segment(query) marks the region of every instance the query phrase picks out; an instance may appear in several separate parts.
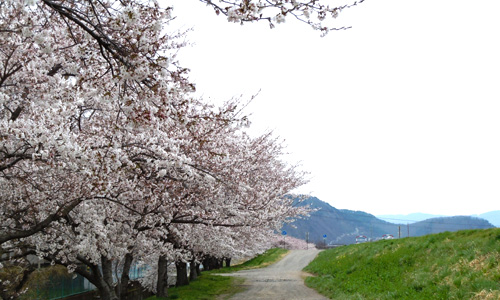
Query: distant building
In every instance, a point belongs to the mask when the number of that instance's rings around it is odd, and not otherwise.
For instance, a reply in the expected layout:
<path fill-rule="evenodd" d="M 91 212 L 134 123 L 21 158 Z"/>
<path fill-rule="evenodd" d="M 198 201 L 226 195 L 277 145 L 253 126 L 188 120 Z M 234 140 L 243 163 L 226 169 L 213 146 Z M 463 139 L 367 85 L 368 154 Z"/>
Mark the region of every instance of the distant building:
<path fill-rule="evenodd" d="M 382 237 L 382 239 L 394 239 L 394 236 L 391 234 L 384 234 Z"/>
<path fill-rule="evenodd" d="M 358 235 L 360 236 L 356 236 L 356 244 L 363 243 L 368 241 L 368 238 L 364 235 Z"/>

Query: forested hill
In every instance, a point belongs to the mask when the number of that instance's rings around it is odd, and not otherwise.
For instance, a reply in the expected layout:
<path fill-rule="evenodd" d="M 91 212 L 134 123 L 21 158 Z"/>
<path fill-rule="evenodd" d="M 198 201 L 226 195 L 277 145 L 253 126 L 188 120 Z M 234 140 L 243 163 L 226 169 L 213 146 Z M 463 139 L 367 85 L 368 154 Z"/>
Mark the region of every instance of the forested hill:
<path fill-rule="evenodd" d="M 411 224 L 416 222 L 434 218 L 443 217 L 447 217 L 444 215 L 435 215 L 423 213 L 412 213 L 407 215 L 377 215 L 378 218 L 394 223 L 409 223 Z M 500 228 L 500 210 L 495 211 L 491 211 L 484 213 L 475 215 L 471 215 L 471 216 L 480 218 L 484 219 L 488 221 L 493 225 Z"/>
<path fill-rule="evenodd" d="M 453 231 L 465 229 L 476 229 L 491 228 L 495 226 L 485 220 L 480 218 L 464 216 L 458 217 L 445 217 L 435 218 L 411 224 L 396 224 L 384 221 L 366 212 L 341 209 L 337 209 L 313 196 L 296 205 L 308 205 L 318 210 L 312 213 L 310 217 L 297 220 L 291 224 L 287 224 L 283 226 L 283 230 L 287 232 L 287 235 L 302 239 L 306 239 L 309 232 L 309 241 L 314 242 L 326 240 L 327 243 L 334 244 L 350 244 L 355 243 L 357 236 L 365 236 L 371 239 L 380 239 L 384 235 L 390 234 L 395 237 L 418 236 L 446 231 Z"/>
<path fill-rule="evenodd" d="M 468 216 L 452 216 L 450 217 L 441 217 L 428 219 L 420 222 L 415 223 L 410 225 L 411 230 L 410 234 L 417 236 L 448 231 L 456 231 L 466 229 L 483 229 L 496 227 L 486 220 L 481 218 Z"/>

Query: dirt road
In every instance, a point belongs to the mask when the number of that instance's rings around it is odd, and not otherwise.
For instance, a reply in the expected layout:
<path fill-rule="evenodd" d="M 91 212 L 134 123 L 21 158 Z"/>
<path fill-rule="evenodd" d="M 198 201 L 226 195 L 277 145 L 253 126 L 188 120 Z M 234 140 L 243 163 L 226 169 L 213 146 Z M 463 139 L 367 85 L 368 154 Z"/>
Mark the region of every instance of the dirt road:
<path fill-rule="evenodd" d="M 248 289 L 241 293 L 235 295 L 230 299 L 245 300 L 261 299 L 272 300 L 320 300 L 327 299 L 319 294 L 315 291 L 305 286 L 303 280 L 306 275 L 302 270 L 307 264 L 315 258 L 319 251 L 315 249 L 309 250 L 291 250 L 290 253 L 277 263 L 262 269 L 246 270 L 225 275 L 243 277 L 245 278 L 244 286 Z"/>

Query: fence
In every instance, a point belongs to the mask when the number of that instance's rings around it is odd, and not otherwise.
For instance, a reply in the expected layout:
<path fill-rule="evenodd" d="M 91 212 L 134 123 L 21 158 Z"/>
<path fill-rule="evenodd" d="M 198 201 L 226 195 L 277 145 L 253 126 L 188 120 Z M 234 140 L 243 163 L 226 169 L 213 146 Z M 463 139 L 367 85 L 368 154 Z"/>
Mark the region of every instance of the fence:
<path fill-rule="evenodd" d="M 59 299 L 95 290 L 95 286 L 85 278 L 75 273 L 73 274 L 51 276 L 49 280 L 45 284 L 39 285 L 34 293 L 28 296 L 28 299 L 46 299 L 52 300 Z M 129 274 L 130 279 L 134 280 L 142 277 L 146 269 L 146 266 L 132 265 Z M 122 274 L 118 274 L 119 277 Z"/>

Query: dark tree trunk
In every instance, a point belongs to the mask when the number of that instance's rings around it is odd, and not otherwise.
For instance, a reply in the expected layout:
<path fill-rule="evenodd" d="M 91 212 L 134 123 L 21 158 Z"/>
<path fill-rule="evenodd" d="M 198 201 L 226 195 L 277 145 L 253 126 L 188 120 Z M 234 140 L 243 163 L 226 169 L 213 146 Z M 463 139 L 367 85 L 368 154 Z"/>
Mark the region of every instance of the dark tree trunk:
<path fill-rule="evenodd" d="M 176 285 L 177 287 L 180 286 L 188 285 L 189 283 L 188 277 L 187 274 L 187 265 L 185 262 L 179 261 L 174 265 L 176 265 L 177 275 Z"/>
<path fill-rule="evenodd" d="M 199 265 L 195 260 L 194 258 L 193 258 L 190 263 L 190 271 L 189 280 L 192 281 L 198 278 L 198 273 L 197 268 L 199 271 Z"/>
<path fill-rule="evenodd" d="M 230 267 L 231 265 L 231 258 L 225 258 L 225 261 L 226 267 Z"/>
<path fill-rule="evenodd" d="M 216 268 L 219 269 L 223 267 L 223 259 L 221 258 L 216 258 Z"/>
<path fill-rule="evenodd" d="M 168 262 L 166 256 L 161 256 L 159 257 L 158 266 L 157 289 L 157 297 L 167 297 L 168 295 L 168 272 L 167 274 Z"/>
<path fill-rule="evenodd" d="M 196 263 L 195 268 L 197 275 L 198 276 L 202 275 L 201 274 L 200 265 L 199 263 Z"/>
<path fill-rule="evenodd" d="M 203 260 L 203 266 L 204 270 L 208 271 L 211 270 L 210 261 L 209 262 L 209 257 L 205 257 Z"/>
<path fill-rule="evenodd" d="M 106 284 L 105 285 L 104 284 L 100 290 L 99 288 L 100 299 L 105 300 L 118 300 L 118 298 L 113 288 Z"/>
<path fill-rule="evenodd" d="M 223 259 L 221 259 L 211 256 L 207 256 L 203 261 L 204 270 L 212 270 L 221 268 L 223 265 Z"/>
<path fill-rule="evenodd" d="M 217 261 L 215 257 L 211 256 L 209 258 L 210 270 L 218 269 L 217 268 Z"/>
<path fill-rule="evenodd" d="M 115 290 L 113 287 L 114 286 L 112 274 L 112 261 L 101 256 L 101 268 L 84 257 L 82 256 L 77 256 L 78 261 L 81 263 L 75 270 L 75 272 L 85 278 L 97 288 L 101 300 L 119 300 L 119 299 Z M 59 261 L 54 257 L 49 257 L 59 264 L 67 267 L 70 263 Z"/>
<path fill-rule="evenodd" d="M 128 284 L 130 280 L 129 276 L 130 270 L 133 260 L 133 255 L 129 253 L 128 252 L 125 256 L 124 261 L 124 265 L 122 270 L 122 274 L 120 279 L 120 283 L 117 288 L 118 288 L 117 294 L 120 299 L 121 300 L 127 300 L 128 294 Z"/>
<path fill-rule="evenodd" d="M 113 287 L 114 283 L 113 284 L 112 267 L 112 261 L 104 257 L 101 257 L 102 277 L 103 284 L 102 285 L 102 290 L 100 290 L 101 298 L 101 299 L 112 300 L 119 300 L 119 299 Z"/>

